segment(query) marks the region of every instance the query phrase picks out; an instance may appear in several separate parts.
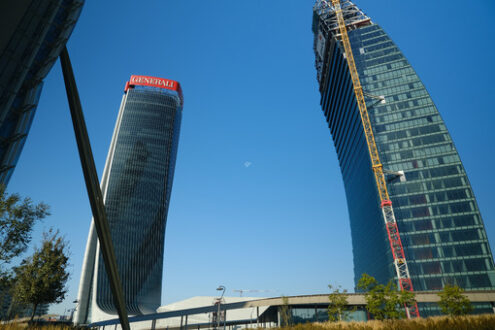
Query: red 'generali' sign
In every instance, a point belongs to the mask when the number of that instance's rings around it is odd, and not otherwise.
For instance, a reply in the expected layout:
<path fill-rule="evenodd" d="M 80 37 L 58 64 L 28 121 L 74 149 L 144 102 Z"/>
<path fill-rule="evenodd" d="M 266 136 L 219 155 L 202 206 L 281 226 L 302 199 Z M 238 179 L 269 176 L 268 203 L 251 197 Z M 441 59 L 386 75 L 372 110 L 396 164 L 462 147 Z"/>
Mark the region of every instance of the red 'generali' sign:
<path fill-rule="evenodd" d="M 168 89 L 170 90 L 177 91 L 182 101 L 183 98 L 182 95 L 182 91 L 179 83 L 173 80 L 147 76 L 136 75 L 132 75 L 128 83 L 126 83 L 125 90 L 126 91 L 131 88 L 135 85 L 149 86 Z"/>

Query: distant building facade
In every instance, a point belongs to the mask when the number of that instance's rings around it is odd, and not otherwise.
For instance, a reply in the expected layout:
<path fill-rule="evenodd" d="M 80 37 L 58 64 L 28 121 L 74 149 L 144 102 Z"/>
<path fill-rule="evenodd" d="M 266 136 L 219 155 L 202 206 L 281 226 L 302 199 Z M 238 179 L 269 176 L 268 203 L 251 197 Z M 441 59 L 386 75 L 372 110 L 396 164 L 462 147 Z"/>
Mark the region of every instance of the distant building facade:
<path fill-rule="evenodd" d="M 32 314 L 32 305 L 19 303 L 12 299 L 12 295 L 9 289 L 2 288 L 0 291 L 0 320 L 10 320 L 16 318 L 30 317 Z M 40 316 L 48 314 L 49 304 L 41 304 L 37 307 L 35 315 Z"/>
<path fill-rule="evenodd" d="M 289 320 L 293 325 L 311 322 L 327 322 L 329 318 L 328 309 L 330 303 L 328 293 L 321 294 L 296 296 L 288 296 L 265 298 L 231 297 L 194 297 L 160 307 L 155 314 L 129 318 L 130 329 L 207 329 L 218 328 L 235 329 L 284 327 L 284 323 Z M 348 322 L 356 321 L 361 322 L 373 319 L 372 315 L 366 311 L 366 301 L 364 293 L 347 293 L 345 306 L 341 321 Z M 468 299 L 475 305 L 489 305 L 495 301 L 495 291 L 486 291 L 464 292 Z M 440 298 L 436 292 L 424 292 L 416 295 L 417 301 L 421 304 L 427 303 L 436 305 Z M 106 329 L 113 328 L 119 324 L 120 320 L 115 317 L 113 319 L 89 324 L 92 329 Z M 221 301 L 220 322 L 217 323 L 215 315 L 218 311 L 218 301 Z"/>
<path fill-rule="evenodd" d="M 102 179 L 101 186 L 119 271 L 124 291 L 126 309 L 131 316 L 155 312 L 161 302 L 164 238 L 167 215 L 171 192 L 178 145 L 183 103 L 182 91 L 178 82 L 171 80 L 145 76 L 132 76 L 125 86 L 125 91 L 115 127 Z M 114 306 L 113 299 L 99 247 L 96 232 L 92 221 L 85 255 L 78 297 L 78 305 L 75 316 L 75 324 L 84 324 L 114 317 L 117 312 Z"/>
<path fill-rule="evenodd" d="M 0 151 L 0 184 L 7 185 L 15 168 L 33 120 L 43 85 L 43 81 L 61 52 L 74 28 L 85 0 L 16 0 L 0 2 Z"/>
<path fill-rule="evenodd" d="M 479 209 L 464 168 L 447 128 L 425 87 L 405 57 L 386 33 L 350 1 L 341 1 L 358 72 L 367 100 L 368 109 L 381 161 L 385 169 L 405 172 L 406 182 L 387 175 L 387 185 L 393 205 L 413 284 L 415 290 L 441 290 L 445 284 L 456 284 L 468 290 L 489 290 L 495 288 L 495 270 L 493 258 Z M 350 218 L 354 261 L 355 283 L 364 272 L 374 276 L 382 283 L 396 277 L 391 251 L 379 203 L 379 199 L 363 128 L 343 47 L 340 42 L 337 22 L 333 8 L 322 5 L 318 0 L 314 10 L 313 27 L 317 74 L 321 95 L 321 106 L 332 135 L 343 177 Z"/>

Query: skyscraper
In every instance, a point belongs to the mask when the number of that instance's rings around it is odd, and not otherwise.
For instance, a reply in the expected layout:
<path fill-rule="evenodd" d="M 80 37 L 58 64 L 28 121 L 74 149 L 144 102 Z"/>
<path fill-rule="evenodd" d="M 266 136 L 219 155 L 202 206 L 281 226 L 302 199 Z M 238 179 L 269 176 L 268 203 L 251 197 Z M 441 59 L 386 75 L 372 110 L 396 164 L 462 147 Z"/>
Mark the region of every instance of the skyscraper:
<path fill-rule="evenodd" d="M 404 171 L 405 181 L 393 174 L 387 176 L 387 185 L 393 205 L 411 277 L 415 290 L 439 290 L 446 284 L 456 284 L 466 289 L 495 289 L 495 267 L 481 216 L 465 171 L 450 135 L 437 109 L 425 87 L 403 54 L 383 30 L 350 1 L 341 1 L 350 41 L 364 93 L 380 158 L 385 169 L 395 172 Z M 355 283 L 365 272 L 384 282 L 396 277 L 389 243 L 379 204 L 379 199 L 368 150 L 344 50 L 341 42 L 334 8 L 318 0 L 314 8 L 313 25 L 317 75 L 320 88 L 322 110 L 330 128 L 342 172 L 350 218 L 354 263 Z"/>
<path fill-rule="evenodd" d="M 171 80 L 145 76 L 132 75 L 126 86 L 110 147 L 101 183 L 102 191 L 120 276 L 123 287 L 127 311 L 131 316 L 155 312 L 161 301 L 161 292 L 165 227 L 172 186 L 178 143 L 183 103 L 182 91 L 178 82 Z M 81 324 L 115 317 L 116 312 L 110 287 L 101 255 L 95 229 L 92 222 L 82 269 L 75 322 Z"/>
<path fill-rule="evenodd" d="M 85 0 L 46 0 L 42 1 L 28 0 L 0 1 L 0 25 L 1 29 L 0 38 L 0 184 L 7 185 L 15 168 L 32 123 L 43 85 L 43 81 L 64 47 L 75 26 Z"/>

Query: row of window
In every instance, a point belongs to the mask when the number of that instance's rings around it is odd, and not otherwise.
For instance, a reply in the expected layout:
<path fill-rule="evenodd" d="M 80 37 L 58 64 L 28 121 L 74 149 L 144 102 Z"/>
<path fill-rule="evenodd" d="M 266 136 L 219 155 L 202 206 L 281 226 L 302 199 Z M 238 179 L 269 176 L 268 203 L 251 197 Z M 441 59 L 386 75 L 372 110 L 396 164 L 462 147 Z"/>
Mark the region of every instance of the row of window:
<path fill-rule="evenodd" d="M 409 196 L 400 197 L 396 197 L 392 199 L 395 205 L 402 207 L 412 205 L 418 205 L 430 203 L 446 202 L 450 202 L 455 200 L 466 199 L 471 197 L 470 189 L 455 189 L 453 190 L 446 190 L 424 194 L 413 195 Z"/>
<path fill-rule="evenodd" d="M 417 126 L 422 126 L 427 125 L 434 122 L 440 122 L 441 120 L 440 115 L 431 115 L 433 116 L 422 117 L 414 119 L 408 120 L 404 120 L 397 122 L 388 124 L 376 125 L 374 128 L 374 130 L 377 134 L 381 132 L 387 132 L 395 130 L 399 130 L 410 127 Z"/>
<path fill-rule="evenodd" d="M 390 41 L 389 37 L 387 36 L 382 32 L 382 35 L 380 36 L 375 37 L 372 35 L 365 35 L 359 38 L 363 46 L 368 46 L 376 44 L 383 42 Z M 363 38 L 367 37 L 366 38 L 366 39 Z"/>
<path fill-rule="evenodd" d="M 457 176 L 432 180 L 420 182 L 404 182 L 393 186 L 393 197 L 404 194 L 412 194 L 421 192 L 425 191 L 432 192 L 435 190 L 441 190 L 463 186 L 467 186 L 464 176 Z"/>
<path fill-rule="evenodd" d="M 372 25 L 362 29 L 355 32 L 353 31 L 350 32 L 349 36 L 351 40 L 351 44 L 355 44 L 357 40 L 358 41 L 360 42 L 363 40 L 370 40 L 379 37 L 386 36 L 385 32 L 375 25 Z M 356 37 L 355 33 L 359 33 L 357 32 L 361 33 L 357 36 Z"/>
<path fill-rule="evenodd" d="M 380 143 L 379 147 L 381 151 L 388 151 L 401 150 L 409 148 L 414 148 L 419 147 L 423 145 L 430 145 L 440 143 L 447 141 L 450 141 L 448 134 L 440 133 L 442 134 L 438 134 L 423 136 L 417 138 L 405 140 L 399 142 L 389 143 L 388 144 Z M 429 127 L 427 126 L 421 126 L 424 127 Z"/>
<path fill-rule="evenodd" d="M 470 241 L 485 240 L 485 237 L 481 229 L 467 229 L 447 231 L 413 234 L 403 233 L 401 236 L 402 241 L 406 243 L 407 246 L 428 245 L 433 244 L 448 243 L 466 241 Z"/>
<path fill-rule="evenodd" d="M 422 170 L 410 171 L 406 173 L 406 180 L 411 181 L 421 179 L 429 179 L 433 178 L 449 176 L 459 174 L 465 174 L 460 165 L 446 165 L 448 166 L 443 166 L 431 168 L 424 169 Z"/>
<path fill-rule="evenodd" d="M 390 87 L 395 88 L 399 86 L 407 84 L 409 90 L 410 89 L 420 88 L 422 87 L 420 83 L 417 83 L 418 77 L 414 74 L 408 74 L 410 75 L 405 75 L 394 78 L 381 81 L 373 81 L 362 85 L 366 90 L 371 89 L 376 92 L 377 89 L 386 88 Z"/>
<path fill-rule="evenodd" d="M 363 29 L 358 30 L 355 32 L 354 31 L 350 32 L 350 36 L 351 38 L 355 37 L 354 33 L 361 32 L 360 33 L 359 37 L 358 35 L 358 40 L 375 38 L 376 37 L 385 35 L 385 32 L 377 25 L 370 25 L 368 26 L 361 28 Z"/>
<path fill-rule="evenodd" d="M 401 61 L 397 61 L 372 67 L 367 66 L 363 71 L 363 74 L 360 73 L 360 76 L 378 74 L 389 71 L 397 69 L 401 69 L 405 67 L 409 67 L 407 60 L 399 60 Z"/>
<path fill-rule="evenodd" d="M 373 60 L 392 54 L 396 54 L 402 57 L 396 46 L 392 44 L 392 46 L 387 47 L 383 46 L 386 44 L 377 45 L 376 49 L 371 52 L 367 49 L 370 49 L 364 47 L 360 48 L 360 52 L 361 56 L 357 59 L 360 61 L 366 61 L 366 64 L 371 63 L 375 63 Z M 393 57 L 393 58 L 394 60 L 399 58 Z"/>
<path fill-rule="evenodd" d="M 404 76 L 415 75 L 415 74 L 414 70 L 410 67 L 402 67 L 402 68 L 395 70 L 391 71 L 387 71 L 383 73 L 371 75 L 366 75 L 361 78 L 363 85 L 370 83 L 377 82 L 384 80 L 387 81 L 392 78 L 395 78 Z"/>
<path fill-rule="evenodd" d="M 463 257 L 472 256 L 483 256 L 487 255 L 487 249 L 485 243 L 470 243 L 468 244 L 456 244 L 448 246 L 417 247 L 407 247 L 407 255 L 409 260 L 421 260 L 441 258 Z"/>
<path fill-rule="evenodd" d="M 411 93 L 408 95 L 413 95 L 412 97 L 417 97 L 422 96 L 427 94 L 421 90 L 416 91 L 412 91 L 407 82 L 403 84 L 392 87 L 376 88 L 377 89 L 369 88 L 374 85 L 367 85 L 366 91 L 372 94 L 377 95 L 384 95 L 387 103 L 404 100 L 411 98 L 411 97 L 407 97 L 406 93 L 401 92 L 406 92 Z"/>
<path fill-rule="evenodd" d="M 439 215 L 444 215 L 451 214 L 472 212 L 476 210 L 472 202 L 463 201 L 465 202 L 448 203 L 446 204 L 424 206 L 411 208 L 406 207 L 401 205 L 400 211 L 401 219 L 415 218 Z"/>
<path fill-rule="evenodd" d="M 460 159 L 456 152 L 452 154 L 445 156 L 424 159 L 422 160 L 414 160 L 406 162 L 396 163 L 387 163 L 387 168 L 394 171 L 403 171 L 420 168 L 426 167 L 446 164 L 459 163 Z"/>
<path fill-rule="evenodd" d="M 155 102 L 157 101 L 157 94 L 168 96 L 172 96 L 172 99 L 171 99 L 161 98 L 159 102 L 164 105 L 173 106 L 171 107 L 176 107 L 180 102 L 177 91 L 172 90 L 164 88 L 150 86 L 136 85 L 135 84 L 134 89 L 139 92 L 140 98 L 139 102 L 143 101 L 144 102 L 148 101 Z"/>
<path fill-rule="evenodd" d="M 443 274 L 448 276 L 447 273 L 451 273 L 474 272 L 492 270 L 494 269 L 493 262 L 488 258 L 475 258 L 471 259 L 466 259 L 447 261 L 435 261 L 431 262 L 419 263 L 414 262 L 408 263 L 408 267 L 411 273 L 416 274 Z"/>
<path fill-rule="evenodd" d="M 460 163 L 460 159 L 457 153 L 452 154 L 447 156 L 430 158 L 426 159 L 423 161 L 425 165 L 423 166 L 433 166 L 446 164 L 455 163 Z M 418 160 L 418 167 L 422 166 L 420 164 L 421 160 Z"/>
<path fill-rule="evenodd" d="M 432 193 L 428 194 L 429 200 L 432 202 L 439 202 L 450 201 L 454 200 L 471 198 L 472 197 L 471 192 L 469 189 L 454 189 L 456 190 L 451 190 L 441 191 L 434 193 Z"/>
<path fill-rule="evenodd" d="M 406 93 L 405 95 L 409 99 L 404 101 L 400 101 L 393 96 L 389 96 L 387 105 L 378 105 L 373 107 L 373 113 L 375 114 L 394 113 L 398 111 L 410 108 L 417 106 L 431 104 L 429 96 L 425 90 L 421 88 L 417 90 Z M 415 98 L 419 98 L 422 97 L 425 99 L 421 101 L 419 100 L 408 100 Z M 408 86 L 416 86 L 413 84 L 408 84 Z M 375 90 L 374 93 L 378 93 Z M 433 111 L 436 111 L 435 107 Z"/>
<path fill-rule="evenodd" d="M 475 209 L 473 202 L 459 202 L 457 203 L 451 203 L 431 206 L 431 214 L 434 215 L 442 215 L 460 213 L 464 213 L 476 211 L 476 207 Z"/>
<path fill-rule="evenodd" d="M 467 290 L 493 288 L 494 285 L 487 274 L 458 275 L 452 275 L 435 277 L 413 278 L 413 282 L 415 290 L 420 290 L 424 291 L 431 290 L 441 290 L 445 284 L 454 284 L 459 286 Z"/>
<path fill-rule="evenodd" d="M 433 155 L 448 153 L 455 151 L 454 147 L 452 143 L 448 143 L 448 144 L 439 145 L 427 148 L 417 149 L 410 151 L 405 152 L 405 154 L 400 153 L 400 154 L 403 158 L 422 157 L 426 156 Z"/>
<path fill-rule="evenodd" d="M 441 145 L 429 148 L 417 149 L 408 150 L 394 153 L 389 153 L 382 158 L 391 161 L 408 160 L 413 158 L 416 159 L 419 157 L 422 157 L 432 155 L 438 155 L 448 153 L 450 153 L 455 150 L 451 143 L 445 145 Z"/>
<path fill-rule="evenodd" d="M 445 125 L 440 123 L 435 123 L 437 124 L 432 124 L 395 131 L 380 134 L 376 134 L 375 141 L 379 144 L 379 148 L 383 146 L 383 142 L 391 141 L 395 141 L 420 135 L 422 136 L 442 131 L 446 131 Z M 432 111 L 436 110 L 432 107 L 424 111 Z"/>
<path fill-rule="evenodd" d="M 419 107 L 418 103 L 421 101 L 426 99 L 417 100 L 406 102 L 411 104 L 408 110 L 404 111 L 390 113 L 383 115 L 383 114 L 388 112 L 387 110 L 381 111 L 380 115 L 374 114 L 372 116 L 374 123 L 379 124 L 377 123 L 387 124 L 391 123 L 420 117 L 424 117 L 428 115 L 432 115 L 437 113 L 436 109 L 431 106 L 423 106 Z"/>
<path fill-rule="evenodd" d="M 370 53 L 378 50 L 387 48 L 392 47 L 396 48 L 395 44 L 390 40 L 389 41 L 381 42 L 382 43 L 377 43 L 371 46 L 363 47 L 364 52 L 366 53 Z M 366 35 L 365 37 L 364 34 L 362 38 L 367 38 L 369 36 Z"/>
<path fill-rule="evenodd" d="M 400 221 L 399 226 L 400 231 L 406 233 L 406 232 L 439 230 L 453 228 L 478 226 L 482 225 L 479 216 L 474 214 L 470 214 L 468 215 L 457 215 L 453 216 L 432 218 L 424 219 L 411 219 L 414 221 Z"/>

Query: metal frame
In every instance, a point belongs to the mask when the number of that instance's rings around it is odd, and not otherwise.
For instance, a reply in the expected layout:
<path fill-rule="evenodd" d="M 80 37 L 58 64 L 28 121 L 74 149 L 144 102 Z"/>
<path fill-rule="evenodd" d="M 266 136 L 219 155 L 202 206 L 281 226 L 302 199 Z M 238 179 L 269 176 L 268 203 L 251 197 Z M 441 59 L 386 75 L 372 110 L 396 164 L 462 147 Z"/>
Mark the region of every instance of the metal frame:
<path fill-rule="evenodd" d="M 65 45 L 60 55 L 60 59 L 65 85 L 72 120 L 84 177 L 94 219 L 96 229 L 107 274 L 109 278 L 110 285 L 121 326 L 123 330 L 130 330 L 129 324 L 122 287 L 118 270 L 109 227 L 104 206 L 103 199 L 95 166 L 93 156 L 77 88 L 67 48 L 66 49 Z"/>
<path fill-rule="evenodd" d="M 336 33 L 340 32 L 338 19 L 334 7 L 324 0 L 319 0 L 314 4 L 313 10 L 319 17 L 326 27 L 328 32 Z M 371 22 L 371 19 L 360 9 L 356 5 L 350 1 L 346 0 L 341 1 L 341 6 L 342 14 L 345 20 L 345 24 L 349 29 L 359 23 L 366 22 Z"/>

